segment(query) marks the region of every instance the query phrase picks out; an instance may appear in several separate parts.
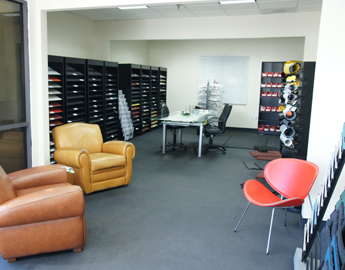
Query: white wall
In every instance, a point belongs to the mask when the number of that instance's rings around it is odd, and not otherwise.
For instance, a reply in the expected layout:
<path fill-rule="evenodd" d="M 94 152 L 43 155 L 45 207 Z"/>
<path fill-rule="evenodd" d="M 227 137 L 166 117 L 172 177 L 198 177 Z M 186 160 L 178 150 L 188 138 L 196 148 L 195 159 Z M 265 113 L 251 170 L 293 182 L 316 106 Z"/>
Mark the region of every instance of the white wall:
<path fill-rule="evenodd" d="M 338 142 L 345 120 L 344 106 L 345 96 L 345 88 L 341 79 L 345 73 L 345 69 L 344 65 L 345 61 L 345 41 L 343 33 L 338 31 L 345 25 L 345 18 L 342 13 L 345 9 L 345 2 L 341 0 L 323 0 L 321 19 L 320 35 L 319 36 L 315 78 L 313 96 L 313 103 L 308 151 L 308 160 L 317 164 L 320 169 L 319 176 L 312 190 L 311 195 L 314 202 L 321 182 L 325 179 L 330 160 L 336 143 Z M 344 190 L 345 184 L 345 173 L 343 172 L 342 176 L 337 186 L 330 205 L 324 218 L 328 220 L 330 212 L 334 210 L 334 204 L 339 198 L 340 193 Z M 303 210 L 303 216 L 308 218 L 310 211 L 306 206 Z"/>
<path fill-rule="evenodd" d="M 257 128 L 257 120 L 250 115 L 257 116 L 259 111 L 259 98 L 261 74 L 261 67 L 262 61 L 284 61 L 288 59 L 303 59 L 304 43 L 304 38 L 271 38 L 263 39 L 260 38 L 256 39 L 227 39 L 205 40 L 184 40 L 150 41 L 150 65 L 168 67 L 167 89 L 167 104 L 172 111 L 184 109 L 189 107 L 189 105 L 196 105 L 197 100 L 199 56 L 204 55 L 222 55 L 249 56 L 249 79 L 246 105 L 234 105 L 226 126 L 244 128 Z"/>
<path fill-rule="evenodd" d="M 110 41 L 110 53 L 109 60 L 112 61 L 122 63 L 129 63 L 145 65 L 149 65 L 149 41 Z"/>
<path fill-rule="evenodd" d="M 48 12 L 47 15 L 48 54 L 53 55 L 81 58 L 94 59 L 95 53 L 95 24 L 93 21 L 65 12 Z"/>

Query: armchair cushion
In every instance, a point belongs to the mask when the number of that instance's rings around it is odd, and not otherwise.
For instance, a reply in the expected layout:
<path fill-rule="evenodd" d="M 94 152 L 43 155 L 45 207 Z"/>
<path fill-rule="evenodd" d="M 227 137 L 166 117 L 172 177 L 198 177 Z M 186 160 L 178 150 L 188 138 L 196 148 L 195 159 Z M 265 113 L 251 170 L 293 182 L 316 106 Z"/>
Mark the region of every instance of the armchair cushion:
<path fill-rule="evenodd" d="M 0 165 L 0 204 L 1 204 L 16 197 L 14 188 L 9 178 L 4 171 Z"/>
<path fill-rule="evenodd" d="M 96 171 L 110 168 L 115 167 L 123 167 L 126 165 L 126 161 L 125 156 L 113 154 L 103 153 L 93 153 L 95 154 L 90 154 L 91 167 L 91 171 Z"/>
<path fill-rule="evenodd" d="M 73 217 L 78 216 L 82 216 L 84 212 L 84 199 L 80 187 L 67 184 L 64 186 L 50 188 L 24 195 L 8 201 L 0 205 L 0 228 L 28 224 L 36 223 Z"/>

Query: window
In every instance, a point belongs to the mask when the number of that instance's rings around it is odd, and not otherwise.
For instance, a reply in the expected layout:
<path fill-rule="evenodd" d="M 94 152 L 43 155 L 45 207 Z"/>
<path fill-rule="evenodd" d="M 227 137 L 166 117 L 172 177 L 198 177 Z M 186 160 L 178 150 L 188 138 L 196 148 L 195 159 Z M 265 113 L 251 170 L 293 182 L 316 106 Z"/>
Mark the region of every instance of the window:
<path fill-rule="evenodd" d="M 29 113 L 28 66 L 27 23 L 27 4 L 23 1 L 12 1 L 0 0 L 0 97 L 0 164 L 7 173 L 26 168 L 31 164 L 31 156 L 29 139 L 30 134 Z"/>

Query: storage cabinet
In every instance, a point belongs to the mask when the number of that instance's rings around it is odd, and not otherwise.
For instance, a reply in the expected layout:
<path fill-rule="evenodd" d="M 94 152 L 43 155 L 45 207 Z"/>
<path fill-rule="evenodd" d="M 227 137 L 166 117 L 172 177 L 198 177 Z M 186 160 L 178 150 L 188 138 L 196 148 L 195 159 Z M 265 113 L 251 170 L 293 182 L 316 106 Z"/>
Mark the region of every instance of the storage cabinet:
<path fill-rule="evenodd" d="M 151 122 L 151 117 L 157 117 L 160 109 L 160 104 L 166 103 L 166 94 L 167 84 L 166 86 L 167 69 L 165 68 L 131 64 L 119 64 L 119 82 L 120 86 L 119 89 L 121 89 L 125 95 L 129 107 L 132 113 L 132 119 L 134 130 L 134 136 L 137 136 L 149 131 L 158 126 L 158 122 L 153 120 Z"/>
<path fill-rule="evenodd" d="M 280 104 L 280 92 L 284 87 L 282 75 L 284 62 L 263 62 L 262 65 L 261 81 L 260 90 L 260 98 L 258 124 L 258 134 L 280 134 L 280 121 L 278 109 Z"/>
<path fill-rule="evenodd" d="M 142 123 L 141 118 L 142 109 L 141 96 L 141 66 L 134 64 L 119 64 L 119 89 L 122 90 L 125 95 L 127 103 L 131 112 L 131 116 L 134 130 L 133 136 L 141 135 L 141 127 Z"/>
<path fill-rule="evenodd" d="M 119 84 L 118 63 L 105 61 L 83 59 L 48 55 L 49 105 L 50 133 L 51 135 L 51 129 L 58 125 L 74 122 L 81 122 L 97 124 L 100 126 L 104 141 L 114 140 L 119 138 L 118 88 Z M 54 142 L 50 134 L 50 157 L 51 163 L 55 163 L 53 156 L 55 149 Z"/>
<path fill-rule="evenodd" d="M 64 89 L 63 85 L 64 79 L 64 65 L 63 58 L 53 56 L 49 56 L 48 59 L 49 62 L 48 67 L 48 77 L 49 109 L 49 122 L 50 144 L 50 163 L 55 163 L 53 156 L 54 150 L 55 152 L 55 147 L 51 132 L 54 127 L 62 124 L 65 122 L 65 118 L 64 101 L 63 95 Z"/>
<path fill-rule="evenodd" d="M 151 70 L 150 66 L 143 66 L 145 65 L 141 66 L 141 80 L 142 80 L 141 84 L 141 88 L 142 118 L 142 133 L 143 133 L 150 130 L 150 118 L 151 104 L 150 99 L 152 86 L 151 85 Z"/>
<path fill-rule="evenodd" d="M 160 67 L 160 88 L 159 105 L 166 103 L 167 97 L 166 99 L 167 85 L 167 68 Z"/>
<path fill-rule="evenodd" d="M 109 101 L 112 97 L 105 97 L 104 92 L 104 84 L 105 86 L 104 77 L 104 62 L 96 60 L 87 60 L 87 96 L 88 98 L 87 102 L 88 118 L 88 122 L 94 124 L 98 124 L 104 137 L 105 133 L 105 123 L 104 119 L 105 113 L 105 103 Z"/>
<path fill-rule="evenodd" d="M 105 94 L 106 98 L 105 107 L 105 121 L 106 119 L 105 128 L 105 135 L 104 137 L 105 141 L 113 140 L 119 138 L 119 123 L 118 100 L 118 88 L 119 84 L 118 79 L 118 63 L 114 62 L 104 62 L 105 76 Z"/>
<path fill-rule="evenodd" d="M 70 58 L 64 58 L 65 66 L 65 91 L 64 96 L 66 112 L 66 116 L 65 123 L 78 122 L 87 122 L 87 110 L 86 75 L 86 59 Z"/>
<path fill-rule="evenodd" d="M 151 91 L 150 100 L 151 106 L 150 117 L 158 117 L 158 111 L 160 110 L 160 106 L 159 101 L 160 103 L 160 75 L 160 71 L 159 67 L 151 67 Z M 152 129 L 158 127 L 158 121 L 153 119 L 150 123 L 151 130 Z"/>

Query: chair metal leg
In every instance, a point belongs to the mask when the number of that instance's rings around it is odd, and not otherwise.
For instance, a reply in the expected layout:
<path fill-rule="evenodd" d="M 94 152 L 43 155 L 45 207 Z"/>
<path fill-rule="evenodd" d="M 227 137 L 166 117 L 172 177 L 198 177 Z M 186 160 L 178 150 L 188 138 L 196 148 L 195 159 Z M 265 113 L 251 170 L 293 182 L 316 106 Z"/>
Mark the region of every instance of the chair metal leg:
<path fill-rule="evenodd" d="M 269 249 L 271 234 L 273 222 L 275 208 L 273 208 L 272 211 L 271 220 L 269 232 L 267 247 L 266 251 L 266 255 L 270 254 L 269 253 Z"/>
<path fill-rule="evenodd" d="M 235 229 L 234 230 L 235 233 L 242 220 L 248 208 L 251 203 L 252 202 L 248 202 L 248 203 L 239 221 Z"/>
<path fill-rule="evenodd" d="M 285 208 L 285 217 L 284 226 L 286 227 L 287 216 L 287 212 L 288 208 Z"/>

